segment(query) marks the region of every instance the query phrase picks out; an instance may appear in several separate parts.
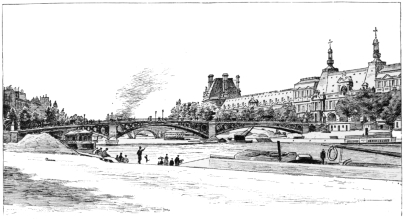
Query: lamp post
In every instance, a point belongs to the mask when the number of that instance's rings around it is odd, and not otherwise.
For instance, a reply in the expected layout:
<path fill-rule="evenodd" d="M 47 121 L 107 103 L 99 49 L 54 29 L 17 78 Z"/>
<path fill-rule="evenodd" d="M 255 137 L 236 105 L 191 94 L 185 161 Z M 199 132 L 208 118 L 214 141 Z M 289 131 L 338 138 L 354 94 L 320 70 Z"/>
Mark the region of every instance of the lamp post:
<path fill-rule="evenodd" d="M 164 108 L 162 111 L 162 119 L 164 119 Z"/>
<path fill-rule="evenodd" d="M 83 124 L 85 124 L 85 113 L 84 115 Z"/>
<path fill-rule="evenodd" d="M 157 121 L 157 116 L 156 118 L 157 114 L 157 111 L 155 111 L 155 121 Z"/>

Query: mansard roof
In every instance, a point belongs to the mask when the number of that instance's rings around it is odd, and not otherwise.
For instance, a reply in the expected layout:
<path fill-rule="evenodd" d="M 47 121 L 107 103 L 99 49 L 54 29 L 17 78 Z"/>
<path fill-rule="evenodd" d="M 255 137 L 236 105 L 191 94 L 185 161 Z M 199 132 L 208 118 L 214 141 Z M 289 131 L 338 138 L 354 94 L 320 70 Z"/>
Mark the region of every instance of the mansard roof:
<path fill-rule="evenodd" d="M 400 71 L 401 73 L 401 63 L 394 63 L 396 64 L 392 64 L 384 66 L 382 70 L 381 69 L 379 73 L 383 73 L 394 72 Z"/>
<path fill-rule="evenodd" d="M 224 91 L 223 86 L 223 78 L 215 78 L 211 86 L 208 90 L 208 98 L 215 98 L 215 97 L 219 98 Z M 233 81 L 233 78 L 227 78 L 227 89 L 229 93 L 236 92 L 234 91 L 238 90 L 236 86 Z"/>

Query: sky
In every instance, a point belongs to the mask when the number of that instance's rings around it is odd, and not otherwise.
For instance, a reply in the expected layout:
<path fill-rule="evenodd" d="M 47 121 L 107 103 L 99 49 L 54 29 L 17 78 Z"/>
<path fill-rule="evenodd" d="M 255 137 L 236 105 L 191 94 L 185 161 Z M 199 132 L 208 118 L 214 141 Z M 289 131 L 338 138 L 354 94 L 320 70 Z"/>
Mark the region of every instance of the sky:
<path fill-rule="evenodd" d="M 46 94 L 70 115 L 85 115 L 91 119 L 105 119 L 107 113 L 116 112 L 120 107 L 120 102 L 117 98 L 117 91 L 128 83 L 132 76 L 147 69 L 164 83 L 160 90 L 149 94 L 134 111 L 136 118 L 145 118 L 158 112 L 157 116 L 167 116 L 178 99 L 184 102 L 201 102 L 209 74 L 219 77 L 228 72 L 230 79 L 240 74 L 240 86 L 242 95 L 292 88 L 301 78 L 319 76 L 326 65 L 329 38 L 333 41 L 334 67 L 344 70 L 366 67 L 372 59 L 372 44 L 375 26 L 379 30 L 377 34 L 380 44 L 381 59 L 389 64 L 400 62 L 400 3 L 306 3 L 288 4 L 266 3 L 223 3 L 219 4 L 49 4 L 3 5 L 3 86 L 19 87 L 26 92 L 29 99 Z"/>

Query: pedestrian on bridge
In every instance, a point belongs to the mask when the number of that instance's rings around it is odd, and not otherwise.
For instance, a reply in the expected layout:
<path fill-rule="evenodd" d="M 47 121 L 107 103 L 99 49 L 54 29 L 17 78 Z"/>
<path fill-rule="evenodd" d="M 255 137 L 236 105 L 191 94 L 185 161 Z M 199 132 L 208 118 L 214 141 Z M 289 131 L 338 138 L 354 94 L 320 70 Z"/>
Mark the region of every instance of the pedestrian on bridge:
<path fill-rule="evenodd" d="M 141 164 L 142 157 L 142 153 L 145 149 L 144 147 L 142 150 L 141 146 L 139 146 L 139 150 L 137 151 L 138 159 L 138 164 Z"/>

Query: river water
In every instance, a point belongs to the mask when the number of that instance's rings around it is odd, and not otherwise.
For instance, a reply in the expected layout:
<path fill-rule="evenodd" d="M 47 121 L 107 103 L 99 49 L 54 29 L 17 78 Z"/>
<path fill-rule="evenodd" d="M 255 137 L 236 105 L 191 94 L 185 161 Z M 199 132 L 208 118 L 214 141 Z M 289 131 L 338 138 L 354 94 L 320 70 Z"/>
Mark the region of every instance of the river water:
<path fill-rule="evenodd" d="M 108 147 L 110 155 L 114 157 L 122 153 L 124 155 L 128 155 L 131 163 L 137 162 L 137 151 L 140 146 L 147 149 L 143 153 L 143 157 L 142 164 L 156 164 L 159 157 L 164 157 L 167 153 L 169 157 L 174 159 L 179 154 L 180 159 L 184 159 L 184 163 L 206 158 L 209 158 L 210 154 L 232 156 L 244 150 L 251 149 L 249 150 L 277 151 L 277 143 L 226 143 L 204 144 L 189 144 L 184 145 L 178 144 L 159 145 L 154 143 L 164 143 L 164 139 L 128 139 L 126 140 L 120 140 L 120 142 L 129 143 L 134 143 L 132 144 L 113 146 L 98 145 L 98 147 Z M 359 163 L 368 163 L 385 164 L 401 166 L 401 158 L 386 156 L 382 155 L 348 150 L 343 150 L 343 160 L 350 159 L 354 162 Z M 309 154 L 315 159 L 320 159 L 320 153 L 323 148 L 327 151 L 328 147 L 315 143 L 298 143 L 282 143 L 281 146 L 282 152 L 296 152 L 299 154 Z M 401 147 L 397 146 L 373 146 L 367 148 L 373 149 L 397 152 L 401 152 Z M 149 162 L 147 163 L 144 159 L 144 155 L 148 155 Z M 150 143 L 147 145 L 138 145 L 140 144 Z"/>

